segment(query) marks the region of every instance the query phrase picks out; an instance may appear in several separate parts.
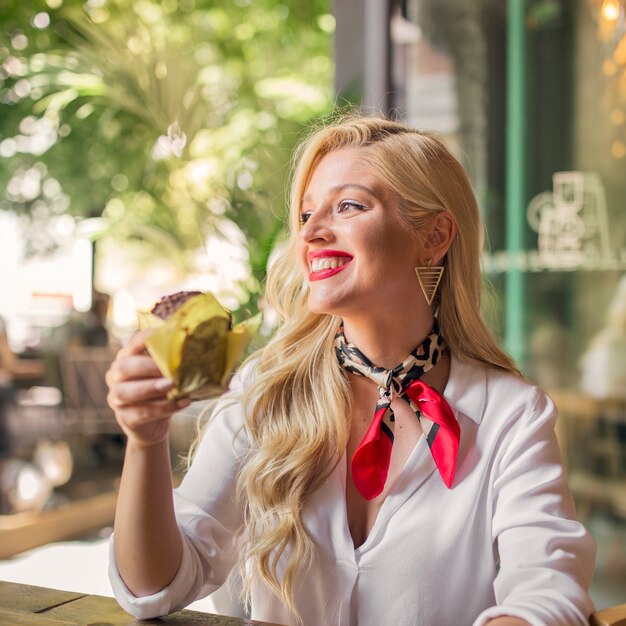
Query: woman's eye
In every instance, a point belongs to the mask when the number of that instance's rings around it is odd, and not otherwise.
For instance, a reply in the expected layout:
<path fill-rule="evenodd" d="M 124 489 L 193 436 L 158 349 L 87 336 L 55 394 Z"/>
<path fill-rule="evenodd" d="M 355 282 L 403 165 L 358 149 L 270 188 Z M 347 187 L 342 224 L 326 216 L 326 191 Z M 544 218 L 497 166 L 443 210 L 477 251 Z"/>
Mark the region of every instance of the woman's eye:
<path fill-rule="evenodd" d="M 338 208 L 339 212 L 342 212 L 353 209 L 360 210 L 364 208 L 364 205 L 355 201 L 349 200 L 343 200 L 338 204 Z"/>
<path fill-rule="evenodd" d="M 306 224 L 306 223 L 310 217 L 310 212 L 303 212 L 305 213 L 300 213 L 299 218 L 300 225 L 302 225 Z"/>

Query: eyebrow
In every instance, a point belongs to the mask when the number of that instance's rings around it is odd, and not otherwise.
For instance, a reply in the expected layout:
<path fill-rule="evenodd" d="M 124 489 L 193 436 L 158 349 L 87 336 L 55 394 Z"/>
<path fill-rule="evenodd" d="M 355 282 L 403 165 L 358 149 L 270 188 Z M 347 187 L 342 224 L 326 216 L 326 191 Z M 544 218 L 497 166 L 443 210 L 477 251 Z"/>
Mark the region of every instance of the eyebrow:
<path fill-rule="evenodd" d="M 354 189 L 358 189 L 368 194 L 373 197 L 377 197 L 375 192 L 370 188 L 366 186 L 356 183 L 347 183 L 345 184 L 338 185 L 330 189 L 330 193 L 336 193 L 350 188 Z M 302 198 L 302 202 L 308 201 L 310 198 L 310 194 L 306 193 Z"/>

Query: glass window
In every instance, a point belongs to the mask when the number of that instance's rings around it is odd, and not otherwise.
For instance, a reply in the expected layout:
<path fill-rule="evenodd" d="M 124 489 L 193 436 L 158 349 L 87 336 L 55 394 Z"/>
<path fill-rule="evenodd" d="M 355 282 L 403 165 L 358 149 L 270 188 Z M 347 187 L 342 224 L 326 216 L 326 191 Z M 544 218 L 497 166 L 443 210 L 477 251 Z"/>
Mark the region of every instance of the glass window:
<path fill-rule="evenodd" d="M 503 329 L 506 339 L 512 323 L 523 340 L 519 345 L 508 345 L 526 372 L 547 388 L 580 387 L 581 360 L 597 333 L 606 326 L 610 305 L 626 288 L 618 288 L 626 269 L 626 33 L 623 3 L 614 0 L 503 2 L 496 0 L 474 3 L 457 0 L 399 0 L 393 3 L 391 23 L 393 107 L 416 127 L 440 132 L 468 169 L 486 223 L 490 250 L 485 259 L 485 270 L 501 294 L 505 306 L 493 316 L 494 325 Z M 510 320 L 510 292 L 505 283 L 516 273 L 520 275 L 516 300 L 519 310 Z M 510 9 L 517 4 L 524 8 L 517 22 Z M 510 227 L 518 237 L 518 246 L 512 245 Z"/>
<path fill-rule="evenodd" d="M 557 427 L 579 513 L 600 543 L 595 598 L 599 606 L 623 601 L 626 564 L 626 271 L 626 2 L 622 0 L 486 0 L 477 3 L 460 0 L 396 0 L 392 5 L 390 30 L 392 107 L 417 128 L 439 131 L 469 171 L 487 227 L 489 249 L 484 258 L 485 273 L 497 290 L 496 308 L 487 312 L 494 329 L 502 329 L 503 342 L 525 373 L 551 394 L 561 412 Z"/>

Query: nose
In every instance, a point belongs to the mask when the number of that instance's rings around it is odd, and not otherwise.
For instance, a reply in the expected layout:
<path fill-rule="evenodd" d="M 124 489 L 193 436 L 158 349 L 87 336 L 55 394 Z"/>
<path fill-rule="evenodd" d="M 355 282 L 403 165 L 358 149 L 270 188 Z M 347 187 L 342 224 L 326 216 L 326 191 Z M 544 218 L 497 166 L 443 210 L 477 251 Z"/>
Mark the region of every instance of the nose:
<path fill-rule="evenodd" d="M 327 212 L 322 209 L 318 209 L 308 214 L 308 219 L 302 226 L 299 232 L 299 236 L 304 242 L 309 243 L 319 241 L 330 241 L 333 237 L 333 232 Z"/>

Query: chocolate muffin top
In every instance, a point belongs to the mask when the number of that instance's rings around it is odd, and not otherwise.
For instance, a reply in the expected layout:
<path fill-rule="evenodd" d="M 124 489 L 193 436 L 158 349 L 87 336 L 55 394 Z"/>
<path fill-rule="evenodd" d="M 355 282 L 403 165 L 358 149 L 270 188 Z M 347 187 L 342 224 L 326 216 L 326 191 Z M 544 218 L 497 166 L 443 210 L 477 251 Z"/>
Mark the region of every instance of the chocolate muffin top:
<path fill-rule="evenodd" d="M 197 291 L 182 291 L 164 296 L 155 304 L 151 310 L 151 313 L 164 320 L 168 318 L 173 313 L 183 304 L 188 300 L 193 297 L 201 294 L 203 292 Z"/>

